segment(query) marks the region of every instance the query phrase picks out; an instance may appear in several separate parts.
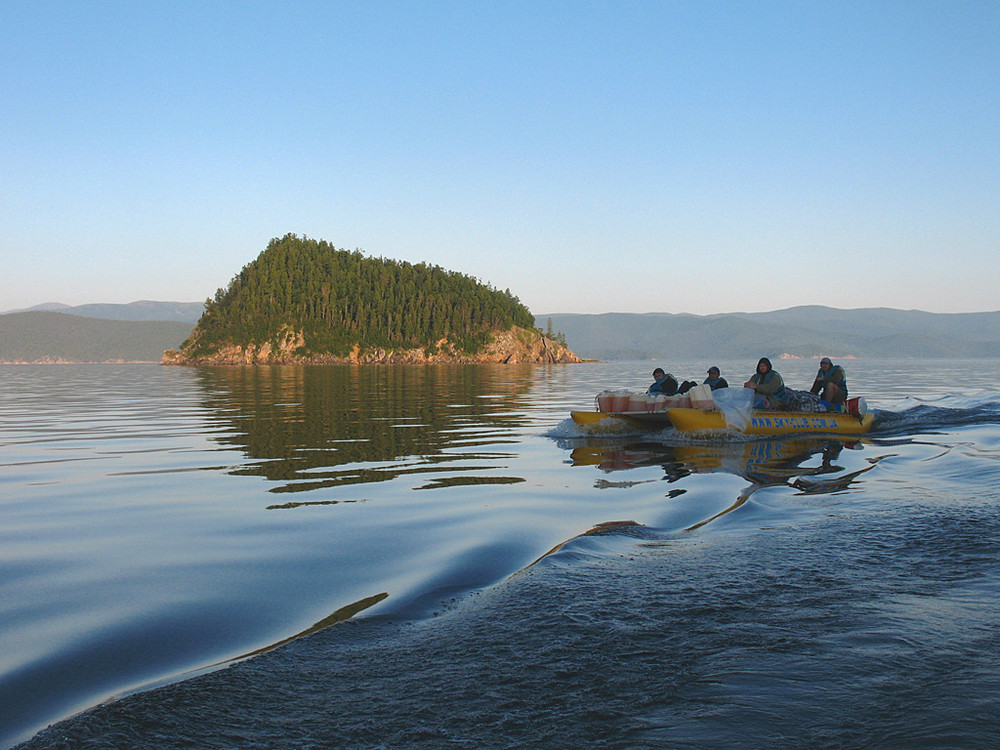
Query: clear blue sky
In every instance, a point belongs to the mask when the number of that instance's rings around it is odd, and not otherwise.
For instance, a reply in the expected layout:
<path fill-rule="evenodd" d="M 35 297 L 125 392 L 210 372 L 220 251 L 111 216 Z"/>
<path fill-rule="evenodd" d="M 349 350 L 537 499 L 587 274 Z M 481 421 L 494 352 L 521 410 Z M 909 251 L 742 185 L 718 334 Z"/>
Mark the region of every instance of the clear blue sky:
<path fill-rule="evenodd" d="M 2 0 L 0 4 L 0 312 L 47 302 L 203 301 L 261 252 L 271 238 L 293 232 L 377 256 L 437 264 L 510 290 L 535 312 L 717 312 L 773 310 L 803 304 L 960 312 L 1000 310 L 1000 1 L 668 2 L 471 2 L 184 2 Z"/>

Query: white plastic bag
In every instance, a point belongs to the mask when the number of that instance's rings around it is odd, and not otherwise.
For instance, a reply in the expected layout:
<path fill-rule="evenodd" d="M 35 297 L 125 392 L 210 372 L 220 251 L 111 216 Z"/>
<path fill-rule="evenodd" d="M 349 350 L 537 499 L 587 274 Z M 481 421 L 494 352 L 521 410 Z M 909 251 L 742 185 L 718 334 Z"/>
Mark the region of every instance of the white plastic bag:
<path fill-rule="evenodd" d="M 749 424 L 752 412 L 755 393 L 754 389 L 744 388 L 723 388 L 715 390 L 712 394 L 717 408 L 722 410 L 727 426 L 743 431 Z"/>

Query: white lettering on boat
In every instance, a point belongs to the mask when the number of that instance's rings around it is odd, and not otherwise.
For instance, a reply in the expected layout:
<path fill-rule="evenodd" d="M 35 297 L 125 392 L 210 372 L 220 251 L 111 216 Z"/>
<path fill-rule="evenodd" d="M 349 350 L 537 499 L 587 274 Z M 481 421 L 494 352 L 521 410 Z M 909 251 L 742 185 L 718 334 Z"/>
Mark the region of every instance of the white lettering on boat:
<path fill-rule="evenodd" d="M 756 428 L 779 429 L 786 429 L 821 430 L 826 429 L 835 430 L 839 428 L 836 418 L 830 417 L 787 417 L 753 416 L 750 425 Z"/>

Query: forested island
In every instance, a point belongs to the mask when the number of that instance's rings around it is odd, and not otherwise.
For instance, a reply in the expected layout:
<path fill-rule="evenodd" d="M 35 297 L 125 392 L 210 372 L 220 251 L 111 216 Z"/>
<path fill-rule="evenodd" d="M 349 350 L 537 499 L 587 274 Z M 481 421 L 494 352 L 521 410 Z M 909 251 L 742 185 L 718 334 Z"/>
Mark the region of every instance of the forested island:
<path fill-rule="evenodd" d="M 271 241 L 266 249 L 205 303 L 205 312 L 179 350 L 166 350 L 162 360 L 165 364 L 515 362 L 580 362 L 562 342 L 536 329 L 534 315 L 508 290 L 501 292 L 469 276 L 435 266 L 365 256 L 361 252 L 338 249 L 328 242 L 290 235 Z"/>

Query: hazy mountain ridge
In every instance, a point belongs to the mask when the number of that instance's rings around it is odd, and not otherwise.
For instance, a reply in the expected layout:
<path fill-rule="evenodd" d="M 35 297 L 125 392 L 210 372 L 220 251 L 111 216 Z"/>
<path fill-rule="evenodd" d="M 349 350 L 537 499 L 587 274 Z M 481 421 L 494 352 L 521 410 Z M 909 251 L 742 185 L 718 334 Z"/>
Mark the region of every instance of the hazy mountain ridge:
<path fill-rule="evenodd" d="M 100 319 L 47 311 L 34 311 L 0 315 L 0 363 L 52 363 L 71 362 L 92 363 L 115 362 L 159 362 L 165 349 L 176 346 L 190 334 L 194 323 L 175 321 L 140 321 Z"/>
<path fill-rule="evenodd" d="M 200 318 L 204 310 L 204 302 L 179 302 L 142 300 L 126 304 L 116 303 L 97 303 L 71 306 L 60 303 L 46 303 L 25 309 L 13 310 L 1 314 L 8 314 L 28 312 L 55 312 L 72 315 L 101 319 L 135 321 L 173 321 L 190 322 L 193 326 Z"/>
<path fill-rule="evenodd" d="M 777 357 L 785 353 L 801 357 L 836 356 L 908 358 L 1000 358 L 1000 312 L 944 314 L 886 308 L 844 310 L 819 306 L 806 306 L 764 313 L 737 313 L 702 316 L 664 313 L 553 314 L 536 316 L 536 325 L 544 331 L 550 320 L 553 329 L 564 334 L 571 349 L 580 356 L 595 359 L 639 359 L 672 358 L 696 359 Z M 51 362 L 160 361 L 163 351 L 177 346 L 192 332 L 197 316 L 183 321 L 152 321 L 110 317 L 142 314 L 171 309 L 186 311 L 203 308 L 201 303 L 147 302 L 126 305 L 86 305 L 53 312 L 38 310 L 0 315 L 0 362 Z M 75 310 L 97 308 L 108 318 L 81 317 Z"/>
<path fill-rule="evenodd" d="M 536 326 L 549 326 L 565 335 L 568 346 L 581 357 L 597 359 L 702 358 L 732 357 L 737 358 L 789 355 L 806 358 L 827 355 L 843 357 L 942 358 L 1000 358 L 1000 312 L 948 314 L 886 308 L 844 310 L 819 306 L 804 306 L 763 313 L 732 313 L 703 316 L 663 313 L 552 314 L 536 316 Z"/>

